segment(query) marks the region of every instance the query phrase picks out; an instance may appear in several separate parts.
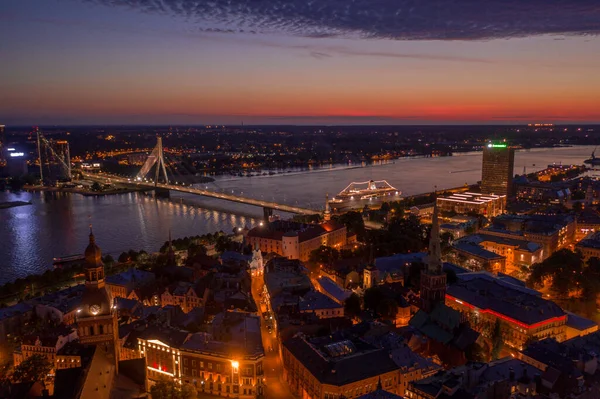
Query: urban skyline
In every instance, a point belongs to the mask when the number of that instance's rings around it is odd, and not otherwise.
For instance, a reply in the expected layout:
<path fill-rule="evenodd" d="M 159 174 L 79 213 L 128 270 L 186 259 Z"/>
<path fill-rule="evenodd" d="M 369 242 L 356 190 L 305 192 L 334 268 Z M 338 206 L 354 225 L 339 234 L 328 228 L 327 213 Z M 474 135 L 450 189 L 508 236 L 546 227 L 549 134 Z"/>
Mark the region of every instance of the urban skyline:
<path fill-rule="evenodd" d="M 145 399 L 600 399 L 600 206 L 600 74 L 600 8 L 596 0 L 496 0 L 478 1 L 350 0 L 15 0 L 0 2 L 0 30 L 3 73 L 0 86 L 0 398 Z"/>
<path fill-rule="evenodd" d="M 201 1 L 124 2 L 65 0 L 27 0 L 0 4 L 3 17 L 0 33 L 12 39 L 3 44 L 6 71 L 1 80 L 0 117 L 8 125 L 79 124 L 289 124 L 421 124 L 557 122 L 600 122 L 598 109 L 600 78 L 594 71 L 600 57 L 597 51 L 600 16 L 592 1 L 581 0 L 560 6 L 537 1 L 507 5 L 502 1 L 487 2 L 484 7 L 460 0 L 448 6 L 386 1 L 373 4 L 358 1 L 344 8 L 335 2 L 326 2 L 321 8 L 292 1 L 245 3 L 235 1 L 224 4 Z"/>

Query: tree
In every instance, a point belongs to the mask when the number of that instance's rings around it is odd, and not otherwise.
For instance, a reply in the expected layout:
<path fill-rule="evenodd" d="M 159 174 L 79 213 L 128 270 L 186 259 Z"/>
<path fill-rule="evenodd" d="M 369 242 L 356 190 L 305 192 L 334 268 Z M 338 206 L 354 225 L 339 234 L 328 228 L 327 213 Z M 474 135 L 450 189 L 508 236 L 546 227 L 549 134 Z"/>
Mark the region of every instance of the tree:
<path fill-rule="evenodd" d="M 422 262 L 412 262 L 408 269 L 408 277 L 406 283 L 405 281 L 405 286 L 410 287 L 417 290 L 420 289 L 420 283 L 421 273 L 425 266 Z"/>
<path fill-rule="evenodd" d="M 45 389 L 45 379 L 52 369 L 53 365 L 48 360 L 45 356 L 36 354 L 31 356 L 19 364 L 14 370 L 12 376 L 13 381 L 22 383 L 29 382 L 40 382 Z"/>
<path fill-rule="evenodd" d="M 390 204 L 387 202 L 383 202 L 380 209 L 381 212 L 386 214 L 390 212 L 391 208 Z"/>
<path fill-rule="evenodd" d="M 108 253 L 105 257 L 104 255 L 103 262 L 106 264 L 110 264 L 114 263 L 114 258 L 109 254 Z"/>
<path fill-rule="evenodd" d="M 492 343 L 492 349 L 491 354 L 492 360 L 498 359 L 501 350 L 503 345 L 502 332 L 502 328 L 500 320 L 496 319 L 491 339 Z"/>
<path fill-rule="evenodd" d="M 383 319 L 392 321 L 396 319 L 396 316 L 398 312 L 398 305 L 394 299 L 389 298 L 385 298 L 381 300 L 377 306 L 377 312 Z"/>
<path fill-rule="evenodd" d="M 207 255 L 207 253 L 206 249 L 203 245 L 193 244 L 189 246 L 188 251 L 188 258 L 193 258 L 197 256 Z"/>
<path fill-rule="evenodd" d="M 362 242 L 365 238 L 365 233 L 366 231 L 363 218 L 361 212 L 352 211 L 346 213 L 342 215 L 334 215 L 333 220 L 343 224 L 346 226 L 348 232 L 353 233 L 357 235 L 357 240 Z"/>
<path fill-rule="evenodd" d="M 379 287 L 375 286 L 370 288 L 365 291 L 364 298 L 364 304 L 365 308 L 376 312 L 378 307 L 380 303 L 384 298 L 383 293 Z"/>
<path fill-rule="evenodd" d="M 150 392 L 153 399 L 192 399 L 197 397 L 197 393 L 195 388 L 189 384 L 185 384 L 181 385 L 172 380 L 164 378 L 157 381 L 151 388 Z"/>
<path fill-rule="evenodd" d="M 334 248 L 327 246 L 322 246 L 310 252 L 309 261 L 317 263 L 330 264 L 335 260 L 339 259 L 340 255 L 338 250 Z"/>
<path fill-rule="evenodd" d="M 452 241 L 453 243 L 454 238 L 453 234 L 450 232 L 446 231 L 440 234 L 441 248 L 443 252 L 447 252 L 451 247 Z"/>
<path fill-rule="evenodd" d="M 98 192 L 102 191 L 102 187 L 101 186 L 98 182 L 94 182 L 91 186 L 91 191 Z"/>
<path fill-rule="evenodd" d="M 1 390 L 3 386 L 10 384 L 10 378 L 12 369 L 11 362 L 12 361 L 8 361 L 0 365 L 0 390 Z M 2 348 L 3 351 L 6 348 Z"/>
<path fill-rule="evenodd" d="M 476 342 L 468 347 L 465 353 L 467 360 L 473 362 L 482 362 L 486 363 L 489 362 L 489 348 L 486 344 L 486 341 L 483 341 L 482 345 Z"/>
<path fill-rule="evenodd" d="M 344 309 L 345 315 L 346 315 L 350 317 L 354 317 L 361 313 L 361 302 L 360 297 L 355 293 L 353 293 L 345 300 L 344 305 Z"/>
<path fill-rule="evenodd" d="M 577 292 L 585 285 L 584 281 L 585 279 L 583 267 L 583 258 L 580 252 L 574 252 L 567 249 L 563 249 L 553 253 L 552 255 L 542 262 L 532 266 L 530 275 L 527 282 L 532 287 L 541 286 L 547 278 L 551 280 L 551 290 L 558 295 L 564 295 L 574 291 Z"/>
<path fill-rule="evenodd" d="M 124 252 L 119 255 L 118 260 L 119 263 L 125 263 L 130 261 L 131 259 L 128 253 L 126 252 Z"/>
<path fill-rule="evenodd" d="M 385 230 L 368 230 L 367 241 L 373 243 L 375 247 L 376 256 L 388 256 L 397 253 L 422 252 L 426 247 L 429 229 L 427 226 L 421 224 L 418 218 L 414 215 L 410 215 L 406 218 L 400 218 L 396 217 L 392 218 Z"/>
<path fill-rule="evenodd" d="M 198 395 L 196 388 L 192 385 L 188 383 L 184 384 L 183 384 L 181 389 L 182 391 L 182 395 L 183 399 L 196 399 Z"/>
<path fill-rule="evenodd" d="M 217 238 L 215 247 L 216 251 L 221 253 L 226 251 L 229 250 L 232 243 L 230 239 L 226 236 L 225 235 L 221 235 Z"/>

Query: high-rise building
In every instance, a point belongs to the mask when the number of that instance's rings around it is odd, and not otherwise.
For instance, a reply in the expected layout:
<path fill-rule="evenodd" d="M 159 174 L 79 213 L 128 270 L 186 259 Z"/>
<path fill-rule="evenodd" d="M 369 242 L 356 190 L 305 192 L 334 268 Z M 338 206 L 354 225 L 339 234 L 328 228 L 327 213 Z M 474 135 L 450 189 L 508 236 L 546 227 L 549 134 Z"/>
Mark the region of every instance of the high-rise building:
<path fill-rule="evenodd" d="M 483 152 L 482 173 L 481 189 L 482 193 L 487 194 L 504 195 L 511 196 L 514 164 L 514 149 L 503 143 L 488 143 L 484 148 Z"/>

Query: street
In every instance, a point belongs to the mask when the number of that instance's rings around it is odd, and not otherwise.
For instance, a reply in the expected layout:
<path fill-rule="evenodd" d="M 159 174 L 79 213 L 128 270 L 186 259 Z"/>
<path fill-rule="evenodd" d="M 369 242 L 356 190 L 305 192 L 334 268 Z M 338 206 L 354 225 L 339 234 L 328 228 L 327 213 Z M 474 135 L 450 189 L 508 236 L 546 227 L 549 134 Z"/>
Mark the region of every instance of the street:
<path fill-rule="evenodd" d="M 263 345 L 265 352 L 264 370 L 266 381 L 266 398 L 270 399 L 289 398 L 294 398 L 283 378 L 283 366 L 279 354 L 279 343 L 277 337 L 277 330 L 274 328 L 270 334 L 268 330 L 266 322 L 262 316 L 261 303 L 261 294 L 264 288 L 264 280 L 263 275 L 252 277 L 252 296 L 258 308 L 261 319 L 261 332 Z"/>

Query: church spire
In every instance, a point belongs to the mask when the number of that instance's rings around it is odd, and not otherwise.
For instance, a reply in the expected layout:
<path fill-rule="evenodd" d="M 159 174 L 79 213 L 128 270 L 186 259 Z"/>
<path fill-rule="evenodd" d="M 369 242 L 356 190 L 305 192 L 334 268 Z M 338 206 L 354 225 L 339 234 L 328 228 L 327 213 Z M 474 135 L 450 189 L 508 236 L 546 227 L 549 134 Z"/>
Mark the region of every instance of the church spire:
<path fill-rule="evenodd" d="M 432 217 L 432 224 L 429 244 L 429 248 L 427 256 L 427 271 L 430 273 L 440 274 L 442 270 L 441 249 L 440 235 L 437 202 L 434 206 L 434 211 Z"/>
<path fill-rule="evenodd" d="M 324 220 L 326 221 L 330 221 L 331 219 L 331 214 L 329 202 L 329 197 L 327 192 L 326 196 L 325 209 L 324 216 Z"/>
<path fill-rule="evenodd" d="M 103 267 L 102 258 L 102 254 L 100 248 L 97 246 L 93 232 L 92 225 L 90 224 L 89 244 L 86 249 L 84 254 L 85 262 L 85 268 L 94 268 Z"/>
<path fill-rule="evenodd" d="M 91 244 L 95 244 L 95 237 L 93 233 L 93 227 L 91 223 L 89 226 L 90 231 L 89 236 L 89 243 Z"/>

